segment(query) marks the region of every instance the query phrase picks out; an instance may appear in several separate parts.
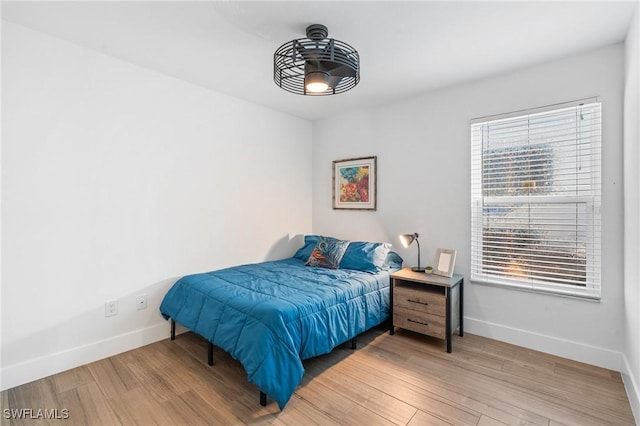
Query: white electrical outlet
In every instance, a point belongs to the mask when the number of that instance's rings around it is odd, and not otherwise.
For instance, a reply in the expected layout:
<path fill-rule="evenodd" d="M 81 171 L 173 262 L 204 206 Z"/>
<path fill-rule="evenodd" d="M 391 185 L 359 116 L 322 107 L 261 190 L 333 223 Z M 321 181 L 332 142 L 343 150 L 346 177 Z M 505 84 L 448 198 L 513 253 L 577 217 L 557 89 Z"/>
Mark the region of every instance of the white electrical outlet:
<path fill-rule="evenodd" d="M 115 300 L 109 300 L 105 302 L 105 317 L 109 317 L 114 316 L 118 314 L 118 307 L 117 300 L 113 299 Z"/>
<path fill-rule="evenodd" d="M 145 294 L 141 294 L 136 297 L 136 309 L 138 310 L 142 310 L 147 308 L 147 295 Z"/>

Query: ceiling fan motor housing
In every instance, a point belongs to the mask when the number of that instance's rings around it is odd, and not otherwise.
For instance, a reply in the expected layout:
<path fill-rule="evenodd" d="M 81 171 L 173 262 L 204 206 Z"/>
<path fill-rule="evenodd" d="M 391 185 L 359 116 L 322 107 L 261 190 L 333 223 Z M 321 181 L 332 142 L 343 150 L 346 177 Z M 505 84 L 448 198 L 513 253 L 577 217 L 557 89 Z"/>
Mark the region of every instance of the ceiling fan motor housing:
<path fill-rule="evenodd" d="M 314 40 L 322 40 L 328 37 L 328 30 L 326 26 L 319 24 L 312 24 L 307 27 L 306 32 L 307 38 Z"/>

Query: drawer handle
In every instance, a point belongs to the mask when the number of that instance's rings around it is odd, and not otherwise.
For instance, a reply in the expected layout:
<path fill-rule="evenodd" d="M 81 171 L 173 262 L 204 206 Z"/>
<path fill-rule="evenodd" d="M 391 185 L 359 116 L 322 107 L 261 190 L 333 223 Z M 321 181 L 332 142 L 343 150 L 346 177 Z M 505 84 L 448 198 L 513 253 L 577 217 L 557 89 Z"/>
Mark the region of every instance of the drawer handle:
<path fill-rule="evenodd" d="M 428 323 L 423 322 L 419 321 L 416 321 L 409 318 L 406 319 L 410 322 L 411 322 L 423 325 L 428 326 Z"/>
<path fill-rule="evenodd" d="M 408 302 L 420 304 L 425 305 L 425 306 L 429 304 L 428 303 L 419 301 L 417 300 L 407 299 Z"/>

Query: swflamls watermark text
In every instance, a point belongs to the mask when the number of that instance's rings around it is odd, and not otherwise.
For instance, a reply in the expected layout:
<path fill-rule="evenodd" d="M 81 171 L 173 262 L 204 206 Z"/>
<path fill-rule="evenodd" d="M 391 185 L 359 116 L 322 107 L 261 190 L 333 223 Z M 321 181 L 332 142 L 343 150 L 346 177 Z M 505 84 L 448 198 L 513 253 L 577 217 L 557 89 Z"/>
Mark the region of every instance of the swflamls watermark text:
<path fill-rule="evenodd" d="M 40 409 L 26 408 L 8 409 L 3 409 L 3 419 L 28 419 L 32 420 L 39 419 L 58 420 L 69 419 L 69 410 L 65 408 L 61 409 Z"/>

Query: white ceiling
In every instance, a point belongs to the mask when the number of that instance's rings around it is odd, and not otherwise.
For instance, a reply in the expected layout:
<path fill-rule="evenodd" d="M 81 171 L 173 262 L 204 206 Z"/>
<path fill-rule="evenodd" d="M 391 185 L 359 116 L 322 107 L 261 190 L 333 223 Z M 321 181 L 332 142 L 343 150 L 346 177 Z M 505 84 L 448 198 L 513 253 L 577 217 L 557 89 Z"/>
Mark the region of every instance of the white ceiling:
<path fill-rule="evenodd" d="M 638 0 L 631 1 L 509 2 L 355 1 L 351 2 L 317 1 L 274 2 L 270 1 L 166 1 L 60 2 L 2 1 L 2 18 L 171 76 L 205 87 L 310 120 L 326 117 L 344 110 L 386 103 L 427 91 L 513 70 L 595 48 L 623 41 Z M 361 58 L 361 83 L 350 91 L 336 96 L 306 97 L 289 93 L 277 87 L 273 81 L 273 52 L 282 44 L 293 39 L 305 37 L 305 27 L 313 23 L 325 24 L 329 30 L 329 37 L 344 41 L 357 49 Z"/>

